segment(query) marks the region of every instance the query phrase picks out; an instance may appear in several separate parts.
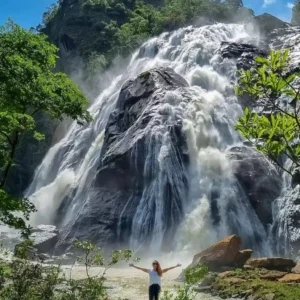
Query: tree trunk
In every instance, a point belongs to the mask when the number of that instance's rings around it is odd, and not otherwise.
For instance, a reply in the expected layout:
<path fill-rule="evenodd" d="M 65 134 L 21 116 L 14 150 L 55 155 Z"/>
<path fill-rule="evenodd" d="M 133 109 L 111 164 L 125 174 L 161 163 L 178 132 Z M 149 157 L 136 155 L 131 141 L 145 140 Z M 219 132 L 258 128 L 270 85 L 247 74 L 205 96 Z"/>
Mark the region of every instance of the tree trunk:
<path fill-rule="evenodd" d="M 13 163 L 13 159 L 15 155 L 17 146 L 19 141 L 19 134 L 18 130 L 15 134 L 13 141 L 12 139 L 12 144 L 11 149 L 9 162 L 5 168 L 3 174 L 3 175 L 0 181 L 0 188 L 1 190 L 4 186 L 8 177 L 8 176 L 10 169 L 11 168 Z"/>

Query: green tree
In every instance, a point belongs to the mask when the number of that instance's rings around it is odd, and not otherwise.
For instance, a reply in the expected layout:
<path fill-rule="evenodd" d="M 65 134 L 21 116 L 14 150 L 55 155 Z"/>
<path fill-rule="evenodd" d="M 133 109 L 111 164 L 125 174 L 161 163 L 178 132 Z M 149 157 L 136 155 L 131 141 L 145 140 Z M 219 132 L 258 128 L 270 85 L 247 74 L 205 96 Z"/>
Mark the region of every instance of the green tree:
<path fill-rule="evenodd" d="M 47 41 L 47 37 L 22 28 L 10 21 L 4 26 L 0 27 L 0 221 L 17 228 L 27 229 L 25 221 L 22 217 L 16 217 L 13 213 L 21 210 L 25 219 L 29 218 L 30 212 L 34 211 L 34 206 L 26 199 L 14 199 L 5 192 L 5 185 L 14 162 L 14 157 L 21 138 L 25 134 L 30 134 L 39 140 L 44 138 L 43 134 L 35 130 L 36 124 L 34 117 L 39 112 L 43 112 L 53 119 L 62 120 L 66 117 L 76 120 L 81 124 L 91 121 L 91 117 L 86 108 L 88 101 L 78 88 L 65 74 L 52 72 L 56 62 L 58 49 Z"/>
<path fill-rule="evenodd" d="M 120 52 L 128 54 L 133 50 L 142 42 L 149 37 L 160 32 L 160 22 L 159 20 L 161 16 L 159 11 L 153 6 L 149 4 L 138 3 L 135 10 L 131 14 L 128 22 L 122 25 L 117 35 L 118 40 L 120 47 Z"/>
<path fill-rule="evenodd" d="M 295 3 L 295 4 L 292 11 L 292 18 L 291 23 L 294 25 L 300 25 L 300 1 L 298 0 Z"/>
<path fill-rule="evenodd" d="M 49 7 L 48 7 L 46 11 L 43 15 L 43 26 L 45 26 L 50 22 L 53 20 L 57 13 L 59 9 L 59 5 L 58 3 L 54 3 Z"/>
<path fill-rule="evenodd" d="M 300 107 L 299 103 L 300 97 L 300 90 L 297 81 L 300 77 L 300 73 L 288 73 L 289 56 L 289 49 L 283 52 L 279 51 L 271 51 L 269 58 L 257 57 L 255 60 L 256 66 L 249 70 L 243 70 L 239 72 L 239 77 L 238 84 L 236 88 L 237 95 L 242 97 L 246 95 L 254 101 L 254 105 L 265 107 L 272 110 L 268 114 L 264 113 L 258 113 L 246 108 L 244 116 L 240 117 L 236 129 L 248 140 L 254 143 L 257 149 L 266 155 L 278 166 L 285 171 L 292 175 L 295 168 L 300 166 Z M 285 163 L 284 157 L 290 160 L 291 164 Z"/>

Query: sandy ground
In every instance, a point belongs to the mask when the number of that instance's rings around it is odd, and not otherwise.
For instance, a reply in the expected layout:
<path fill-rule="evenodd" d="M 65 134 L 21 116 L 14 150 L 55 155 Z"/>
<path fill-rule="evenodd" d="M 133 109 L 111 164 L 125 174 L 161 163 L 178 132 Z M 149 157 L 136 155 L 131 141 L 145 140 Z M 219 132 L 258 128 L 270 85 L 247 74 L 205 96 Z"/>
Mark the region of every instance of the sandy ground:
<path fill-rule="evenodd" d="M 141 271 L 127 267 L 129 268 L 113 268 L 109 270 L 106 275 L 107 280 L 106 284 L 108 288 L 109 295 L 109 299 L 112 300 L 126 299 L 133 300 L 148 300 L 147 289 L 148 291 L 148 275 Z M 174 289 L 174 286 L 181 284 L 175 280 L 179 275 L 181 273 L 181 269 L 176 269 L 164 274 L 162 285 L 163 285 L 162 290 L 169 290 Z M 80 279 L 85 278 L 85 271 L 84 267 L 77 266 L 73 268 L 72 274 L 74 279 Z M 219 300 L 219 298 L 212 297 L 208 295 L 203 294 L 199 294 L 196 300 Z M 93 268 L 91 271 L 91 275 L 95 275 L 104 270 L 100 268 Z M 70 272 L 70 266 L 64 266 L 63 269 L 68 276 Z"/>

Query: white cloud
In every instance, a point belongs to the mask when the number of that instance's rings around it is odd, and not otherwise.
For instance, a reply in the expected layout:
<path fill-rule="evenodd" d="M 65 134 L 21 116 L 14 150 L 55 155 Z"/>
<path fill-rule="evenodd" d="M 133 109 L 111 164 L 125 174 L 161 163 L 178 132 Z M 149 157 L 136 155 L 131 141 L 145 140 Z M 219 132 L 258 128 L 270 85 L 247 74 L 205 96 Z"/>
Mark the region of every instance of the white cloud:
<path fill-rule="evenodd" d="M 289 9 L 293 9 L 294 5 L 293 3 L 289 2 L 288 1 L 287 6 Z"/>
<path fill-rule="evenodd" d="M 264 0 L 263 8 L 264 7 L 268 7 L 266 6 L 271 5 L 275 3 L 277 1 L 275 0 Z"/>

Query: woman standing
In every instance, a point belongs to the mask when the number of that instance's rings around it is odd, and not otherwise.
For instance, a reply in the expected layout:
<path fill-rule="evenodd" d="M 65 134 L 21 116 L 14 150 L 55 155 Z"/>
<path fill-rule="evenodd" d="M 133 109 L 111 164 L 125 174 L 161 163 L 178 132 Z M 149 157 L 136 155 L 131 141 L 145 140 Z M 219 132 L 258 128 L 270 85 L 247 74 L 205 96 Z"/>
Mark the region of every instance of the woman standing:
<path fill-rule="evenodd" d="M 177 264 L 177 266 L 172 267 L 164 269 L 161 269 L 159 262 L 155 260 L 152 264 L 152 270 L 150 269 L 142 268 L 138 267 L 133 264 L 130 264 L 130 266 L 147 273 L 149 274 L 149 300 L 157 300 L 159 299 L 159 295 L 161 288 L 161 280 L 162 274 L 181 266 L 181 264 Z"/>

